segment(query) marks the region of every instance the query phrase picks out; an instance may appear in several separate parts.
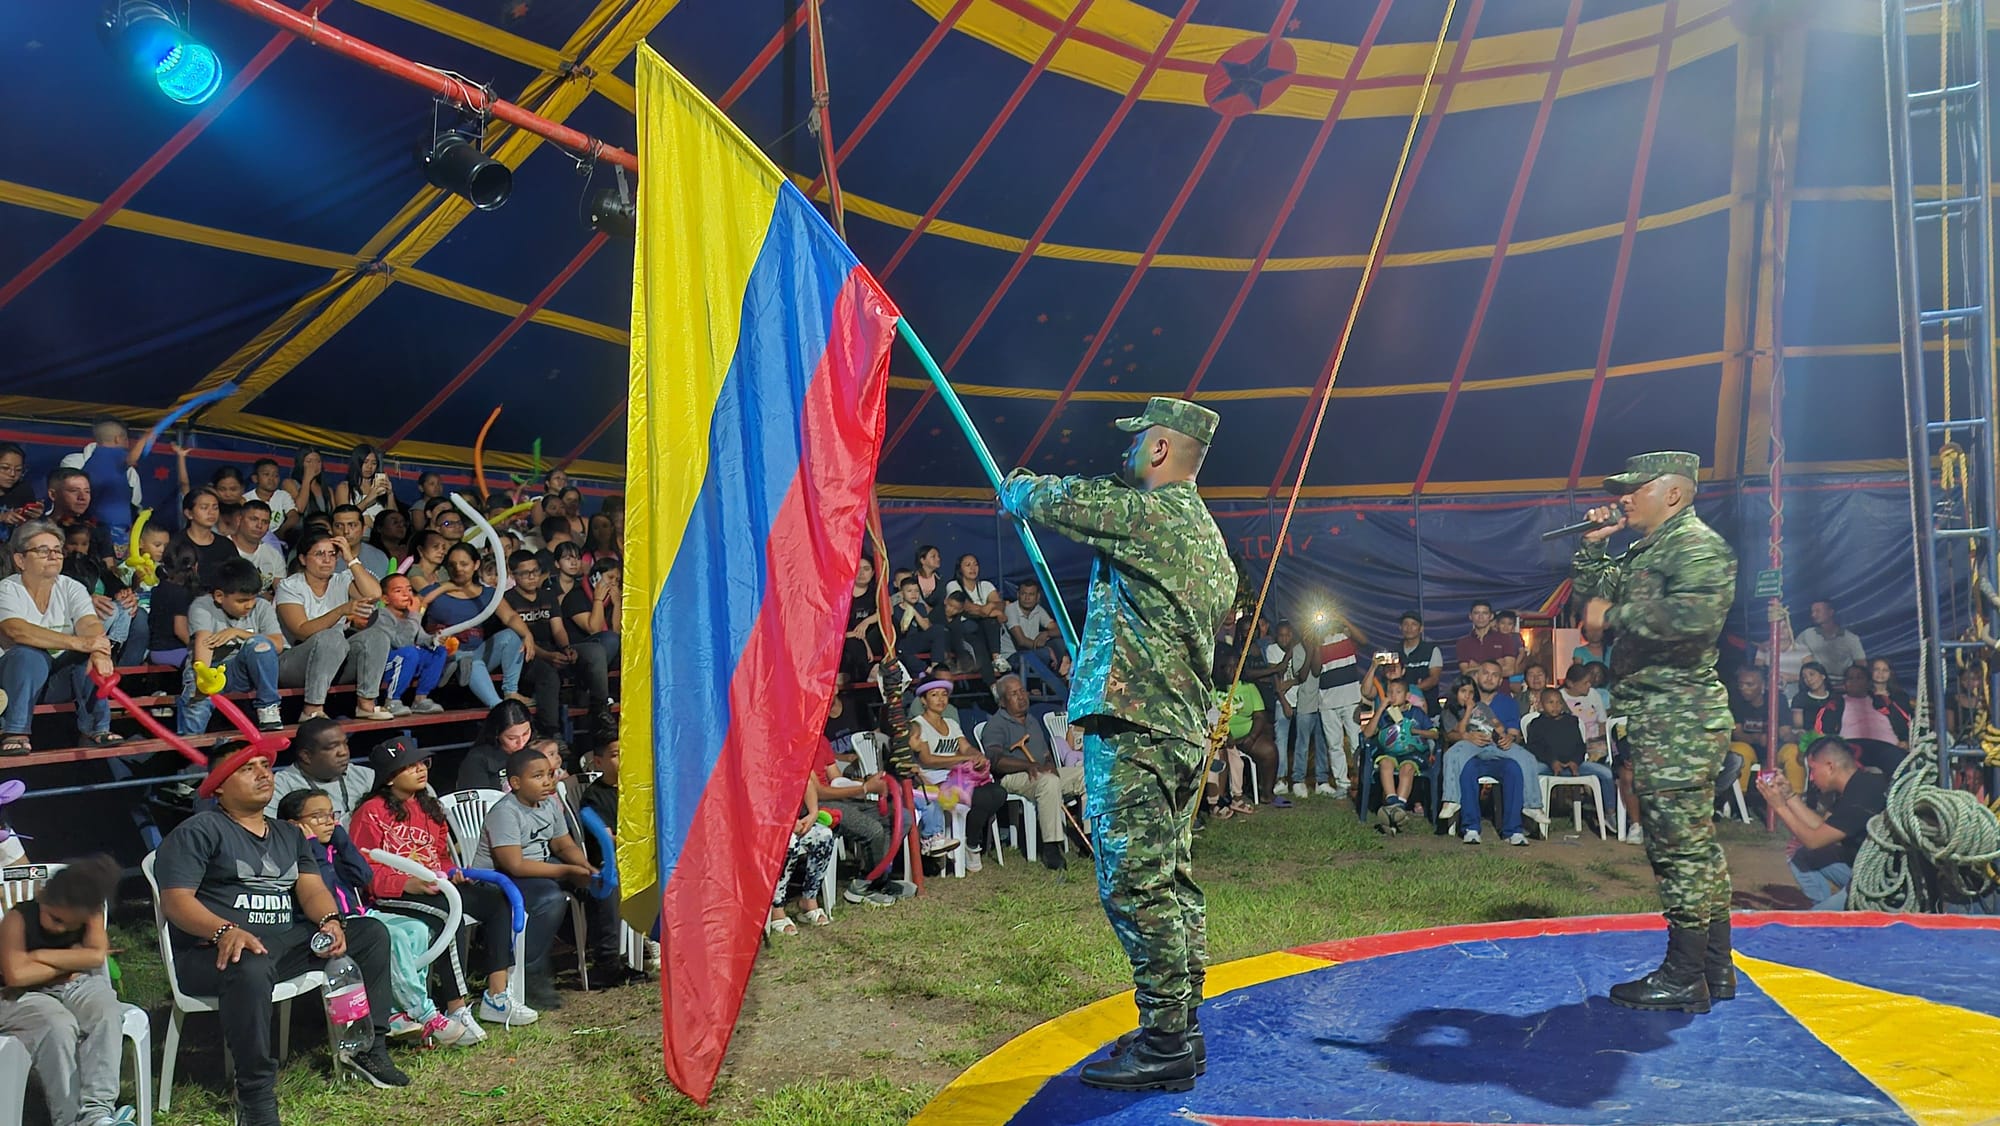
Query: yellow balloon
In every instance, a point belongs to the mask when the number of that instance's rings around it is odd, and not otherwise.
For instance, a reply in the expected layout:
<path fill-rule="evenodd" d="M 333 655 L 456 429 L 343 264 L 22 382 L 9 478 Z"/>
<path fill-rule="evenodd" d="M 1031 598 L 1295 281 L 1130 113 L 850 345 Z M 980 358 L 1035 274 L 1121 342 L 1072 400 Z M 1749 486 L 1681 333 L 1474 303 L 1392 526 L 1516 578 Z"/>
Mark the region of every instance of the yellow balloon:
<path fill-rule="evenodd" d="M 226 687 L 227 673 L 224 669 L 211 667 L 201 662 L 195 662 L 194 667 L 196 688 L 205 696 L 213 696 L 222 692 Z"/>

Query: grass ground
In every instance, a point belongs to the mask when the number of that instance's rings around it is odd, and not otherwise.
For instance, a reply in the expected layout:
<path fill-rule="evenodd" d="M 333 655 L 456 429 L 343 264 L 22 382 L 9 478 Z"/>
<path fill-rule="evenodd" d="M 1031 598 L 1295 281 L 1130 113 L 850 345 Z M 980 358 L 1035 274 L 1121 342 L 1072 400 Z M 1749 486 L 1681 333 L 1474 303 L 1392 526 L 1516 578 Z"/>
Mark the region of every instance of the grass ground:
<path fill-rule="evenodd" d="M 714 1100 L 702 1109 L 675 1093 L 661 1074 L 657 993 L 644 985 L 578 995 L 534 1027 L 496 1035 L 481 1049 L 399 1054 L 416 1083 L 404 1092 L 385 1092 L 329 1083 L 315 1015 L 300 1005 L 295 1055 L 283 1073 L 280 1099 L 287 1121 L 418 1124 L 470 1121 L 495 1124 L 728 1123 L 750 1126 L 887 1126 L 906 1122 L 944 1083 L 1009 1038 L 1051 1017 L 1129 987 L 1126 965 L 1100 912 L 1088 868 L 1073 868 L 1064 880 L 1016 856 L 1005 868 L 991 864 L 968 880 L 933 879 L 919 898 L 885 910 L 839 905 L 833 926 L 781 940 L 762 953 Z M 1641 849 L 1563 834 L 1524 849 L 1425 836 L 1379 837 L 1329 801 L 1212 826 L 1197 842 L 1197 869 L 1208 895 L 1211 956 L 1217 962 L 1328 939 L 1457 923 L 1655 910 L 1657 903 Z M 199 1015 L 190 1020 L 172 1111 L 161 1124 L 227 1122 L 217 1023 Z M 1736 824 L 1722 830 L 1743 903 L 1760 904 L 1783 879 L 1782 850 L 1762 829 Z M 160 1012 L 155 1041 L 162 1039 L 165 987 L 149 932 L 122 929 L 127 997 Z"/>

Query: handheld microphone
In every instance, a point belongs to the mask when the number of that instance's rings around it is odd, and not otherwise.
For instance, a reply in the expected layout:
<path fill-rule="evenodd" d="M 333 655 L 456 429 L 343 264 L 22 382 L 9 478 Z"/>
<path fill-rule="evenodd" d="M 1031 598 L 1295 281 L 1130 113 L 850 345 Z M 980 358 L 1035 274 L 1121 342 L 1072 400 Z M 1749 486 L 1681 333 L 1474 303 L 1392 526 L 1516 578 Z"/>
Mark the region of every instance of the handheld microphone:
<path fill-rule="evenodd" d="M 1550 530 L 1541 534 L 1540 539 L 1545 542 L 1568 536 L 1581 534 L 1604 527 L 1612 526 L 1611 523 L 1587 519 Z"/>

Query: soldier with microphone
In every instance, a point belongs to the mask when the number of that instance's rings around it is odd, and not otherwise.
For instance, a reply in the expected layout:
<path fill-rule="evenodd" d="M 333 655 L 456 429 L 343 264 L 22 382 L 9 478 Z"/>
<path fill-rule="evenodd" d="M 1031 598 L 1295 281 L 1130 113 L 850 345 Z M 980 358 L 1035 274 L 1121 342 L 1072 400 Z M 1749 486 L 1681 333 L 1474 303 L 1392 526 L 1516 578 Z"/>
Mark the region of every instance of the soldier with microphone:
<path fill-rule="evenodd" d="M 1604 486 L 1619 499 L 1586 514 L 1593 524 L 1573 558 L 1572 581 L 1577 595 L 1588 600 L 1583 615 L 1586 634 L 1609 628 L 1613 712 L 1625 715 L 1648 859 L 1658 880 L 1669 936 L 1666 958 L 1657 971 L 1610 989 L 1611 1001 L 1630 1008 L 1708 1013 L 1712 999 L 1731 999 L 1735 991 L 1729 911 L 1731 887 L 1724 854 L 1714 835 L 1713 784 L 1728 751 L 1732 719 L 1716 670 L 1718 638 L 1733 600 L 1736 561 L 1729 546 L 1693 510 L 1700 457 L 1686 452 L 1654 452 L 1631 457 L 1624 472 L 1605 478 Z M 1644 534 L 1616 558 L 1606 553 L 1605 542 L 1627 527 Z"/>

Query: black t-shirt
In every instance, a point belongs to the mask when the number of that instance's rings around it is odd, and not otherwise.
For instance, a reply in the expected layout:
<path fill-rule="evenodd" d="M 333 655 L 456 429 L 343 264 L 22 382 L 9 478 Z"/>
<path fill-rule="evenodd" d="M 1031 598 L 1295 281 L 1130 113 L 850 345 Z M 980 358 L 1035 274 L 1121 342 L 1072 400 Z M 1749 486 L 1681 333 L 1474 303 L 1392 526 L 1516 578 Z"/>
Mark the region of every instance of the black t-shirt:
<path fill-rule="evenodd" d="M 12 910 L 21 917 L 24 925 L 24 948 L 28 951 L 48 949 L 53 950 L 73 949 L 82 943 L 87 925 L 71 931 L 55 931 L 44 928 L 41 921 L 41 911 L 35 907 L 35 900 L 31 898 L 16 904 Z"/>
<path fill-rule="evenodd" d="M 230 540 L 216 533 L 208 545 L 198 544 L 183 532 L 176 535 L 175 539 L 191 546 L 197 554 L 197 584 L 204 590 L 214 590 L 218 581 L 217 569 L 222 565 L 241 558 L 241 554 Z"/>
<path fill-rule="evenodd" d="M 1805 725 L 1811 726 L 1820 709 L 1832 698 L 1831 694 L 1816 697 L 1801 687 L 1790 700 L 1790 709 L 1800 712 Z"/>
<path fill-rule="evenodd" d="M 617 833 L 618 801 L 617 787 L 600 780 L 590 783 L 584 790 L 580 799 L 580 808 L 594 811 L 612 833 Z M 601 866 L 607 861 L 602 855 L 595 835 L 586 831 L 581 839 L 588 857 L 593 864 Z"/>
<path fill-rule="evenodd" d="M 1768 722 L 1767 703 L 1762 700 L 1752 701 L 1744 699 L 1733 691 L 1730 695 L 1730 708 L 1733 721 L 1742 726 L 1751 743 L 1759 746 L 1763 744 Z"/>
<path fill-rule="evenodd" d="M 188 644 L 176 635 L 173 628 L 175 616 L 186 616 L 194 597 L 188 588 L 179 584 L 163 582 L 152 591 L 151 606 L 148 619 L 150 649 L 155 652 L 186 648 Z"/>
<path fill-rule="evenodd" d="M 496 744 L 475 744 L 468 752 L 460 767 L 455 786 L 458 791 L 482 789 L 508 791 L 505 773 L 506 755 Z"/>
<path fill-rule="evenodd" d="M 36 502 L 38 498 L 34 490 L 28 484 L 25 476 L 11 487 L 0 491 L 0 512 L 20 508 Z"/>
<path fill-rule="evenodd" d="M 851 601 L 847 627 L 850 631 L 865 619 L 875 614 L 877 605 L 876 596 L 876 589 L 872 583 L 861 594 L 854 596 Z"/>
<path fill-rule="evenodd" d="M 276 935 L 294 924 L 294 891 L 301 873 L 319 874 L 302 832 L 290 823 L 267 818 L 265 835 L 258 837 L 217 809 L 195 814 L 164 838 L 155 860 L 155 878 L 160 889 L 193 889 L 201 904 L 216 915 L 260 936 Z M 211 938 L 210 934 L 190 935 L 175 927 L 171 936 L 176 950 L 188 950 Z"/>
<path fill-rule="evenodd" d="M 1828 826 L 1841 830 L 1845 835 L 1841 841 L 1819 848 L 1802 850 L 1796 858 L 1801 867 L 1814 868 L 1837 862 L 1852 865 L 1862 842 L 1866 839 L 1866 826 L 1873 816 L 1885 810 L 1890 779 L 1888 775 L 1872 769 L 1864 769 L 1851 776 L 1825 819 Z"/>
<path fill-rule="evenodd" d="M 565 626 L 573 642 L 587 639 L 591 634 L 579 620 L 588 618 L 593 610 L 592 599 L 586 594 L 582 584 L 578 583 L 560 598 L 560 610 Z"/>
<path fill-rule="evenodd" d="M 553 651 L 562 648 L 556 644 L 551 618 L 561 611 L 555 595 L 545 583 L 531 600 L 518 587 L 509 590 L 504 596 L 508 605 L 527 627 L 538 649 Z"/>

